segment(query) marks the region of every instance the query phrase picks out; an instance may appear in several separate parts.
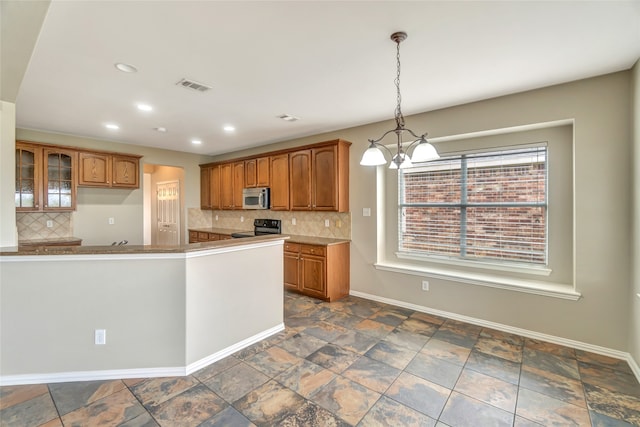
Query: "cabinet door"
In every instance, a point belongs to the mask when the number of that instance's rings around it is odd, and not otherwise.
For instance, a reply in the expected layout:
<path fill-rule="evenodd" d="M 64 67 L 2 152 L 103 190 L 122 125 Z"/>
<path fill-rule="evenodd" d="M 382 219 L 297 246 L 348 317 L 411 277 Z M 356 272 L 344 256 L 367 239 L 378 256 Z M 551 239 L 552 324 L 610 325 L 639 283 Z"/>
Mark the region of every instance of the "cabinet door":
<path fill-rule="evenodd" d="M 257 159 L 257 175 L 256 186 L 261 187 L 269 187 L 270 183 L 270 157 L 262 157 Z"/>
<path fill-rule="evenodd" d="M 131 188 L 139 188 L 139 159 L 135 157 L 131 157 L 115 155 L 112 158 L 113 169 L 112 174 L 112 187 Z"/>
<path fill-rule="evenodd" d="M 111 156 L 105 154 L 85 152 L 79 152 L 79 164 L 78 185 L 85 186 L 110 187 L 111 183 L 111 172 L 110 168 L 111 164 Z"/>
<path fill-rule="evenodd" d="M 210 168 L 209 180 L 210 192 L 210 205 L 211 209 L 220 209 L 221 205 L 221 182 L 220 167 L 221 166 L 217 165 Z"/>
<path fill-rule="evenodd" d="M 291 210 L 312 210 L 311 185 L 311 150 L 302 150 L 290 154 L 290 179 L 289 183 L 290 187 L 290 204 Z"/>
<path fill-rule="evenodd" d="M 243 203 L 244 173 L 244 162 L 235 162 L 233 165 L 233 209 L 242 209 Z"/>
<path fill-rule="evenodd" d="M 198 241 L 198 232 L 196 231 L 191 231 L 190 229 L 189 234 L 189 243 L 197 243 Z"/>
<path fill-rule="evenodd" d="M 16 211 L 36 211 L 41 209 L 40 202 L 40 187 L 41 177 L 40 177 L 42 165 L 41 160 L 41 149 L 16 143 L 16 158 L 15 201 Z"/>
<path fill-rule="evenodd" d="M 211 170 L 207 167 L 201 167 L 200 174 L 200 195 L 201 209 L 206 210 L 211 208 L 211 191 L 210 174 Z"/>
<path fill-rule="evenodd" d="M 300 290 L 305 293 L 311 296 L 324 297 L 326 296 L 326 284 L 325 267 L 326 263 L 324 257 L 320 257 L 302 254 L 300 260 L 300 278 Z"/>
<path fill-rule="evenodd" d="M 44 209 L 54 211 L 70 211 L 75 209 L 76 201 L 76 190 L 75 171 L 77 159 L 75 152 L 69 150 L 55 149 L 43 149 L 44 169 L 43 185 L 44 197 Z"/>
<path fill-rule="evenodd" d="M 289 210 L 289 158 L 288 154 L 279 155 L 270 157 L 270 186 L 271 190 L 270 195 L 271 210 Z"/>
<path fill-rule="evenodd" d="M 299 256 L 297 252 L 288 252 L 284 251 L 284 283 L 285 289 L 294 290 L 299 290 Z"/>
<path fill-rule="evenodd" d="M 312 150 L 312 206 L 313 210 L 330 211 L 337 211 L 338 199 L 338 182 L 337 159 L 337 146 L 330 146 Z"/>
<path fill-rule="evenodd" d="M 220 184 L 221 206 L 222 209 L 233 209 L 233 163 L 228 163 L 220 166 Z"/>
<path fill-rule="evenodd" d="M 246 160 L 244 165 L 245 171 L 244 183 L 246 188 L 252 188 L 257 186 L 257 159 Z"/>

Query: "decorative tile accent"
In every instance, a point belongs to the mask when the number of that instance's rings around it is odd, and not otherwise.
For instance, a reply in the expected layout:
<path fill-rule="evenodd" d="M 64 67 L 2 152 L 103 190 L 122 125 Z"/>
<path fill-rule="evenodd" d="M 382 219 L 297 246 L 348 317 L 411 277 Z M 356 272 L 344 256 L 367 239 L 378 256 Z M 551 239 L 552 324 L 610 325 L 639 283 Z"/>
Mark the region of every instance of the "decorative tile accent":
<path fill-rule="evenodd" d="M 72 213 L 68 212 L 48 212 L 46 213 L 16 213 L 16 223 L 18 231 L 18 236 L 19 240 L 25 240 L 42 239 L 62 237 L 73 237 Z M 51 220 L 53 224 L 53 228 L 47 228 L 47 221 Z"/>

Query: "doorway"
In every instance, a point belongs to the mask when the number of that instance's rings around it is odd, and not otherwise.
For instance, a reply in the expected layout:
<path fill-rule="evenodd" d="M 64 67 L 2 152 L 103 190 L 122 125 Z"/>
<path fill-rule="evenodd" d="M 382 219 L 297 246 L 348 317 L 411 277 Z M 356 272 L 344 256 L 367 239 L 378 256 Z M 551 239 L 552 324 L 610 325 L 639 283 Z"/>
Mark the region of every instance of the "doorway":
<path fill-rule="evenodd" d="M 144 196 L 144 229 L 143 236 L 145 245 L 178 245 L 186 243 L 182 228 L 184 213 L 184 199 L 183 195 L 184 175 L 184 168 L 160 165 L 145 164 L 143 184 Z"/>

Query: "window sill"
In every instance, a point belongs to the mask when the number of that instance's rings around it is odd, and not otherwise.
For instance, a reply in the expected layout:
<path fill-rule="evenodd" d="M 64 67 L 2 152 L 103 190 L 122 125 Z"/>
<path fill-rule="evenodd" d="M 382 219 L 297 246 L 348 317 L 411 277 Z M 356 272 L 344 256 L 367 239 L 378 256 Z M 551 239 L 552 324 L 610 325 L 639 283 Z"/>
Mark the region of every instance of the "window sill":
<path fill-rule="evenodd" d="M 518 264 L 508 264 L 496 262 L 476 261 L 470 261 L 461 259 L 430 257 L 404 252 L 396 252 L 395 255 L 399 258 L 447 265 L 452 266 L 456 266 L 483 269 L 488 269 L 494 271 L 501 271 L 543 276 L 549 276 L 553 270 L 545 267 L 540 267 Z"/>
<path fill-rule="evenodd" d="M 374 263 L 375 268 L 380 270 L 426 277 L 434 278 L 468 284 L 508 290 L 575 301 L 581 298 L 581 294 L 575 291 L 574 287 L 570 284 L 548 283 L 530 280 L 503 277 L 496 275 L 464 272 L 441 268 L 421 267 L 407 265 L 396 263 Z"/>

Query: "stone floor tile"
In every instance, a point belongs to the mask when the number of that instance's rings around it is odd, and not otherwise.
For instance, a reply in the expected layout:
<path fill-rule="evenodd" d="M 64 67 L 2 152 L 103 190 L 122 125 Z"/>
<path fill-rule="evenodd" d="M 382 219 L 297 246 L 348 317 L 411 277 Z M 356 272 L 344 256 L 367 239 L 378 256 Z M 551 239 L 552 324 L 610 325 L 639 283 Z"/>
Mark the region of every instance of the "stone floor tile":
<path fill-rule="evenodd" d="M 148 412 L 144 412 L 144 413 L 130 420 L 118 425 L 118 427 L 158 427 L 159 425 L 152 417 Z"/>
<path fill-rule="evenodd" d="M 434 419 L 438 418 L 450 394 L 451 390 L 434 383 L 408 373 L 402 372 L 385 393 L 385 395 L 396 401 L 422 413 Z"/>
<path fill-rule="evenodd" d="M 302 333 L 298 333 L 287 339 L 279 343 L 277 346 L 296 356 L 301 358 L 305 358 L 310 354 L 327 344 L 329 342 L 317 338 L 309 334 L 306 331 Z"/>
<path fill-rule="evenodd" d="M 384 393 L 402 371 L 398 369 L 379 361 L 371 359 L 365 356 L 363 356 L 357 360 L 342 373 L 343 376 L 378 393 Z"/>
<path fill-rule="evenodd" d="M 489 355 L 476 351 L 472 351 L 465 366 L 465 367 L 476 371 L 505 381 L 517 385 L 519 382 L 521 366 L 520 364 L 502 359 L 498 357 Z"/>
<path fill-rule="evenodd" d="M 628 363 L 624 360 L 614 358 L 606 356 L 580 350 L 575 350 L 576 354 L 576 358 L 580 361 L 609 368 L 629 374 L 634 374 L 630 367 Z"/>
<path fill-rule="evenodd" d="M 270 377 L 273 377 L 295 365 L 301 363 L 303 359 L 288 352 L 282 348 L 274 346 L 264 351 L 256 354 L 250 358 L 246 359 L 245 362 L 246 363 Z"/>
<path fill-rule="evenodd" d="M 370 317 L 369 319 L 390 326 L 394 328 L 401 324 L 405 320 L 409 317 L 391 309 L 383 309 Z"/>
<path fill-rule="evenodd" d="M 495 356 L 518 363 L 521 363 L 523 354 L 522 346 L 509 343 L 509 342 L 493 338 L 483 337 L 479 337 L 474 346 L 474 350 Z"/>
<path fill-rule="evenodd" d="M 418 351 L 430 340 L 430 336 L 404 330 L 396 328 L 384 338 L 384 341 L 392 343 L 413 350 Z"/>
<path fill-rule="evenodd" d="M 473 348 L 477 340 L 477 337 L 458 333 L 454 331 L 444 329 L 446 330 L 439 330 L 433 334 L 433 338 L 448 342 L 459 346 L 469 348 L 469 349 Z"/>
<path fill-rule="evenodd" d="M 445 318 L 438 316 L 426 313 L 420 312 L 414 312 L 410 317 L 410 318 L 419 320 L 439 326 L 443 324 L 446 320 Z"/>
<path fill-rule="evenodd" d="M 55 404 L 60 414 L 63 415 L 75 410 L 123 389 L 127 387 L 121 380 L 114 380 L 110 381 L 88 381 L 61 383 L 56 383 L 48 386 Z"/>
<path fill-rule="evenodd" d="M 420 319 L 415 317 L 410 317 L 397 326 L 398 330 L 409 332 L 422 335 L 428 337 L 430 337 L 435 334 L 438 330 L 439 326 Z"/>
<path fill-rule="evenodd" d="M 198 426 L 203 422 L 221 411 L 229 405 L 226 402 L 203 384 L 199 384 L 151 409 L 150 412 L 162 427 L 185 427 Z"/>
<path fill-rule="evenodd" d="M 482 330 L 481 326 L 474 325 L 456 320 L 451 319 L 447 319 L 439 328 L 440 331 L 450 331 L 460 335 L 464 335 L 473 338 L 477 338 Z"/>
<path fill-rule="evenodd" d="M 0 387 L 0 410 L 29 400 L 44 394 L 48 394 L 50 392 L 46 384 L 37 384 L 35 385 L 17 385 Z"/>
<path fill-rule="evenodd" d="M 576 353 L 575 349 L 568 347 L 543 341 L 536 340 L 529 338 L 525 338 L 525 347 L 529 349 L 547 352 L 559 356 L 567 358 L 576 358 Z"/>
<path fill-rule="evenodd" d="M 65 427 L 82 427 L 87 426 L 87 420 L 91 420 L 91 426 L 107 426 L 120 425 L 145 413 L 145 409 L 128 389 L 123 389 L 94 402 L 62 416 L 62 420 Z"/>
<path fill-rule="evenodd" d="M 52 420 L 43 424 L 41 424 L 37 427 L 64 427 L 60 418 L 56 418 Z M 123 427 L 124 425 L 125 427 L 126 423 L 122 425 Z"/>
<path fill-rule="evenodd" d="M 606 367 L 582 362 L 578 362 L 580 375 L 583 382 L 601 387 L 616 392 L 640 398 L 640 384 L 634 375 L 628 374 L 622 371 L 613 369 Z"/>
<path fill-rule="evenodd" d="M 361 421 L 358 425 L 360 427 L 375 427 L 398 426 L 411 426 L 434 427 L 437 421 L 420 412 L 408 407 L 385 396 L 382 396 Z"/>
<path fill-rule="evenodd" d="M 457 427 L 474 427 L 481 426 L 504 427 L 511 427 L 513 424 L 514 414 L 477 400 L 454 391 L 451 395 L 446 404 L 440 417 L 440 420 L 449 425 Z"/>
<path fill-rule="evenodd" d="M 523 352 L 523 358 L 522 365 L 531 367 L 547 371 L 559 375 L 578 380 L 581 378 L 578 369 L 578 365 L 576 359 L 562 357 L 549 353 L 525 348 Z"/>
<path fill-rule="evenodd" d="M 379 322 L 375 321 L 371 319 L 366 319 L 355 325 L 354 329 L 357 331 L 373 337 L 377 339 L 382 339 L 392 331 L 395 327 Z"/>
<path fill-rule="evenodd" d="M 248 419 L 234 408 L 232 406 L 228 406 L 220 412 L 198 426 L 199 427 L 255 427 L 255 424 Z"/>
<path fill-rule="evenodd" d="M 235 408 L 254 423 L 258 425 L 277 425 L 290 414 L 295 412 L 305 403 L 305 399 L 296 393 L 273 380 L 271 380 L 250 392 L 233 404 Z"/>
<path fill-rule="evenodd" d="M 324 319 L 324 321 L 347 329 L 351 329 L 357 324 L 364 320 L 364 317 L 357 316 L 342 312 L 334 312 L 334 314 L 328 318 Z M 308 327 L 312 327 L 315 325 L 311 325 Z"/>
<path fill-rule="evenodd" d="M 398 369 L 404 369 L 417 353 L 418 352 L 384 340 L 379 342 L 365 353 L 366 356 L 384 363 Z"/>
<path fill-rule="evenodd" d="M 336 415 L 348 423 L 354 425 L 358 423 L 376 402 L 380 398 L 380 394 L 362 386 L 346 378 L 338 376 L 311 396 L 312 401 Z"/>
<path fill-rule="evenodd" d="M 336 377 L 336 373 L 333 372 L 307 360 L 303 360 L 303 362 L 292 367 L 275 378 L 280 383 L 306 398 L 331 381 Z"/>
<path fill-rule="evenodd" d="M 433 357 L 444 360 L 448 362 L 461 365 L 465 364 L 471 352 L 469 348 L 460 346 L 444 341 L 438 339 L 432 338 L 423 347 L 420 352 L 426 356 Z"/>
<path fill-rule="evenodd" d="M 453 388 L 457 381 L 463 368 L 461 365 L 454 364 L 441 359 L 431 357 L 422 353 L 418 353 L 405 369 L 405 371 L 440 385 L 449 389 Z"/>
<path fill-rule="evenodd" d="M 269 348 L 275 344 L 266 340 L 262 340 L 252 345 L 238 351 L 231 356 L 233 356 L 241 360 L 244 360 L 252 356 Z"/>
<path fill-rule="evenodd" d="M 590 411 L 591 422 L 592 427 L 633 427 L 633 425 L 623 420 L 615 419 L 603 414 L 601 414 L 595 411 Z"/>
<path fill-rule="evenodd" d="M 525 339 L 521 336 L 506 332 L 502 331 L 495 330 L 490 328 L 482 328 L 479 338 L 490 338 L 499 340 L 504 341 L 515 346 L 522 347 L 524 344 Z"/>
<path fill-rule="evenodd" d="M 583 388 L 583 384 L 579 381 L 525 365 L 521 370 L 520 386 L 552 397 L 574 405 L 586 408 L 586 402 Z"/>
<path fill-rule="evenodd" d="M 454 390 L 460 393 L 508 412 L 514 413 L 517 399 L 518 390 L 518 386 L 507 382 L 469 369 L 464 369 L 455 386 Z"/>
<path fill-rule="evenodd" d="M 332 343 L 345 349 L 360 354 L 364 354 L 379 341 L 379 339 L 354 330 L 350 330 L 344 334 L 335 339 Z"/>
<path fill-rule="evenodd" d="M 147 409 L 158 405 L 169 399 L 198 384 L 197 380 L 191 376 L 185 377 L 174 377 L 152 378 L 146 380 L 130 388 L 133 393 Z"/>
<path fill-rule="evenodd" d="M 321 321 L 315 325 L 304 329 L 304 333 L 315 337 L 326 342 L 330 342 L 335 339 L 339 336 L 347 332 L 347 328 L 330 323 L 325 321 Z"/>
<path fill-rule="evenodd" d="M 584 383 L 584 387 L 588 406 L 590 409 L 614 419 L 624 420 L 636 425 L 640 425 L 640 398 L 609 390 L 598 386 Z"/>
<path fill-rule="evenodd" d="M 267 382 L 269 377 L 256 369 L 243 362 L 234 366 L 211 378 L 203 383 L 208 387 L 228 402 L 232 403 L 245 395 L 249 392 Z"/>
<path fill-rule="evenodd" d="M 517 415 L 515 417 L 514 423 L 514 427 L 540 427 L 543 425 L 532 421 L 531 421 Z"/>
<path fill-rule="evenodd" d="M 308 401 L 293 414 L 290 415 L 283 419 L 278 425 L 280 427 L 309 427 L 313 426 L 332 427 L 349 427 L 349 424 L 342 420 L 338 417 L 320 406 L 310 401 Z"/>
<path fill-rule="evenodd" d="M 328 344 L 310 355 L 306 359 L 336 373 L 340 373 L 343 371 L 360 357 L 359 354 L 336 345 L 332 344 Z"/>
<path fill-rule="evenodd" d="M 0 410 L 0 424 L 4 427 L 12 427 L 35 426 L 54 420 L 58 419 L 58 412 L 57 412 L 50 394 L 46 392 L 30 399 L 24 400 Z"/>
<path fill-rule="evenodd" d="M 192 374 L 195 378 L 202 382 L 240 363 L 240 360 L 232 356 L 229 356 L 217 361 L 199 370 Z"/>
<path fill-rule="evenodd" d="M 590 420 L 588 410 L 536 392 L 523 388 L 519 389 L 516 414 L 524 418 L 545 425 L 561 425 L 584 426 L 590 426 Z"/>

